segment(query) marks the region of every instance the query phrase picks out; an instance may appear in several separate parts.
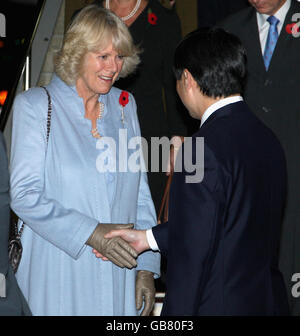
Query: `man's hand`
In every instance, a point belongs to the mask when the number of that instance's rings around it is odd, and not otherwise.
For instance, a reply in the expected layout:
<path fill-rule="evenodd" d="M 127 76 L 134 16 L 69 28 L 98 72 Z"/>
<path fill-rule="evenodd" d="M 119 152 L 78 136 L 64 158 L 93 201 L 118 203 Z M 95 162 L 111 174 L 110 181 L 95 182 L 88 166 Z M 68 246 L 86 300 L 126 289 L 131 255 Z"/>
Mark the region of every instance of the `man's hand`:
<path fill-rule="evenodd" d="M 112 238 L 119 237 L 129 243 L 131 247 L 133 247 L 135 251 L 139 254 L 146 250 L 150 249 L 150 247 L 147 240 L 146 234 L 146 230 L 142 230 L 126 229 L 125 230 L 121 229 L 122 230 L 114 230 L 104 235 L 105 238 Z M 101 251 L 97 251 L 100 252 L 101 254 Z"/>
<path fill-rule="evenodd" d="M 121 228 L 128 229 L 133 227 L 133 224 L 100 224 L 100 222 L 86 243 L 88 245 L 92 247 L 99 252 L 105 259 L 103 260 L 109 260 L 118 266 L 122 268 L 126 267 L 131 269 L 137 265 L 135 258 L 137 258 L 137 252 L 127 243 L 121 238 L 116 236 L 112 236 L 110 240 L 104 235 L 112 230 Z"/>
<path fill-rule="evenodd" d="M 153 308 L 155 301 L 155 290 L 153 274 L 152 272 L 142 270 L 137 272 L 136 283 L 136 288 L 135 292 L 136 298 L 136 306 L 137 310 L 140 310 L 142 306 L 143 300 L 144 302 L 144 307 L 142 313 L 141 311 L 141 316 L 149 316 Z"/>

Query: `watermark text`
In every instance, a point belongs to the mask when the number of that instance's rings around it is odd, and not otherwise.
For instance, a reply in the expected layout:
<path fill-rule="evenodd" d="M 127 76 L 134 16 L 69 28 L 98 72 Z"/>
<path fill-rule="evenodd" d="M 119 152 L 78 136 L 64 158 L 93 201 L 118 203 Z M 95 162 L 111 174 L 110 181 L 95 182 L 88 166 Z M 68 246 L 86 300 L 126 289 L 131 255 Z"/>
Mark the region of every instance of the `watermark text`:
<path fill-rule="evenodd" d="M 114 138 L 108 137 L 103 137 L 96 142 L 96 147 L 99 151 L 96 161 L 96 167 L 99 172 L 130 172 L 134 173 L 139 172 L 149 172 L 149 167 L 151 172 L 167 172 L 169 168 L 169 164 L 170 148 L 172 144 L 175 148 L 176 142 L 174 139 L 170 140 L 166 137 L 151 137 L 151 144 L 148 144 L 145 138 L 139 136 L 128 139 L 127 129 L 119 129 L 119 140 L 117 143 Z M 202 137 L 196 138 L 186 137 L 184 143 L 184 151 L 181 146 L 176 148 L 176 158 L 174 166 L 174 172 L 180 172 L 185 171 L 185 179 L 186 183 L 198 183 L 202 181 L 204 176 L 204 140 Z M 149 153 L 151 160 L 151 168 L 148 164 Z M 149 151 L 149 145 L 150 145 L 150 154 Z"/>
<path fill-rule="evenodd" d="M 0 37 L 6 37 L 6 18 L 4 14 L 0 13 Z"/>

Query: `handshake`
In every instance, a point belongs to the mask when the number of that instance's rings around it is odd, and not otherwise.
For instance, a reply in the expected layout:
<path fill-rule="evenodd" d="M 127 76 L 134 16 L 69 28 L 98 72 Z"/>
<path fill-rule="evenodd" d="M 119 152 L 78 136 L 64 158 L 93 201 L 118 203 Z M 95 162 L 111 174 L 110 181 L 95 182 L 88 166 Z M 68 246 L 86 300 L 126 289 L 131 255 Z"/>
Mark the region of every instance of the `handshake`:
<path fill-rule="evenodd" d="M 133 224 L 101 224 L 99 223 L 96 228 L 87 241 L 86 244 L 92 247 L 95 255 L 103 260 L 109 260 L 121 268 L 125 267 L 130 269 L 137 266 L 136 259 L 139 253 L 149 249 L 145 230 L 133 230 Z M 144 301 L 143 311 L 141 313 L 142 316 L 148 316 L 152 311 L 155 301 L 155 290 L 153 274 L 152 272 L 144 270 L 138 270 L 136 278 L 136 290 L 135 288 L 136 306 L 137 310 L 141 309 Z"/>
<path fill-rule="evenodd" d="M 103 260 L 109 260 L 121 268 L 125 267 L 130 269 L 137 266 L 136 259 L 140 253 L 150 248 L 149 247 L 146 236 L 146 230 L 133 230 L 133 224 L 100 224 L 100 222 L 94 231 L 87 241 L 86 244 L 92 247 L 95 255 Z"/>

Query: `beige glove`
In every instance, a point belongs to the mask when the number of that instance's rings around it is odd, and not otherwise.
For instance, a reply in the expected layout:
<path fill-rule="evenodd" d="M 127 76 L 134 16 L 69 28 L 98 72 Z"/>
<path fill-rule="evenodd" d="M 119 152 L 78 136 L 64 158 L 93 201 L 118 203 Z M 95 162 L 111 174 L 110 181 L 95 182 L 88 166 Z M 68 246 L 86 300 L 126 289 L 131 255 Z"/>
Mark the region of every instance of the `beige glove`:
<path fill-rule="evenodd" d="M 90 246 L 95 249 L 112 262 L 123 269 L 124 267 L 131 268 L 136 267 L 137 264 L 135 259 L 136 259 L 138 255 L 136 251 L 126 242 L 120 237 L 116 237 L 109 239 L 104 238 L 104 235 L 112 230 L 123 229 L 129 229 L 133 228 L 134 224 L 101 224 L 100 222 L 85 244 Z"/>
<path fill-rule="evenodd" d="M 139 271 L 137 272 L 136 283 L 136 288 L 135 292 L 136 298 L 136 306 L 137 310 L 141 309 L 143 301 L 144 301 L 144 308 L 141 314 L 141 316 L 149 316 L 153 308 L 155 301 L 155 294 L 156 290 L 155 290 L 153 273 L 148 271 Z"/>

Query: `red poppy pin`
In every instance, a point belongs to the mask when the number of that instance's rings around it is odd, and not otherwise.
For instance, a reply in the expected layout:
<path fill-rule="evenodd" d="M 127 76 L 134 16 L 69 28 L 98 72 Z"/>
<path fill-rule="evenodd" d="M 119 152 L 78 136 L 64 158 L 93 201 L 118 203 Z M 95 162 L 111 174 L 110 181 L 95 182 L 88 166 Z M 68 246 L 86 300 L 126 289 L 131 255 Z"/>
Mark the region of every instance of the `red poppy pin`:
<path fill-rule="evenodd" d="M 119 100 L 120 105 L 122 105 L 124 107 L 128 104 L 129 100 L 129 95 L 127 91 L 122 91 L 120 95 Z"/>
<path fill-rule="evenodd" d="M 293 23 L 286 25 L 286 32 L 289 34 L 295 34 L 299 33 L 299 25 L 296 23 Z"/>
<path fill-rule="evenodd" d="M 119 102 L 121 106 L 121 120 L 124 125 L 124 119 L 125 121 L 124 114 L 124 107 L 128 104 L 129 100 L 129 93 L 126 91 L 122 91 L 119 98 Z"/>
<path fill-rule="evenodd" d="M 156 25 L 157 23 L 158 18 L 157 17 L 155 13 L 154 14 L 150 8 L 148 11 L 148 22 L 152 25 Z"/>

